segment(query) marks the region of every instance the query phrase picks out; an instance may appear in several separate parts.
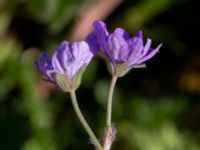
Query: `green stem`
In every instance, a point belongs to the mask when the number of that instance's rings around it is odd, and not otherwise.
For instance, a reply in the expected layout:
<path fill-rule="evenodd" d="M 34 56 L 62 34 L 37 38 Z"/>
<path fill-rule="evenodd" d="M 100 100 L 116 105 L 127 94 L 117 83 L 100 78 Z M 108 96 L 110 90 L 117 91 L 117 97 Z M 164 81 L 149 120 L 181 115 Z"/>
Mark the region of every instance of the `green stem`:
<path fill-rule="evenodd" d="M 110 85 L 108 98 L 107 103 L 107 123 L 106 121 L 107 126 L 111 126 L 111 122 L 112 112 L 112 103 L 114 88 L 117 80 L 117 76 L 112 76 L 111 84 Z"/>
<path fill-rule="evenodd" d="M 77 116 L 78 116 L 78 118 L 80 121 L 82 125 L 88 134 L 92 142 L 96 147 L 98 150 L 103 150 L 102 146 L 91 129 L 88 124 L 81 112 L 77 102 L 75 91 L 71 91 L 70 94 L 72 103 Z"/>

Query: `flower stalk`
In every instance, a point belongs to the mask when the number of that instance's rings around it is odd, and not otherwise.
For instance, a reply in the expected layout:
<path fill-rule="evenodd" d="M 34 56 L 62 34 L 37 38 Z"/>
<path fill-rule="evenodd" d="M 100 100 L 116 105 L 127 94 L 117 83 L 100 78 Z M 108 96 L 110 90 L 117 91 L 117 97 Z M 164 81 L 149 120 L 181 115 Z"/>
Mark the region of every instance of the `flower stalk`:
<path fill-rule="evenodd" d="M 76 96 L 75 91 L 70 91 L 70 93 L 72 104 L 74 108 L 76 114 L 81 123 L 85 130 L 88 134 L 92 142 L 95 146 L 97 149 L 98 150 L 103 150 L 102 146 L 95 135 L 92 130 L 89 126 L 87 122 L 82 114 L 78 105 Z"/>
<path fill-rule="evenodd" d="M 107 127 L 110 127 L 111 126 L 112 114 L 112 102 L 114 90 L 115 85 L 118 77 L 114 75 L 113 74 L 112 78 L 109 90 L 109 93 L 107 103 L 107 119 L 106 123 Z"/>

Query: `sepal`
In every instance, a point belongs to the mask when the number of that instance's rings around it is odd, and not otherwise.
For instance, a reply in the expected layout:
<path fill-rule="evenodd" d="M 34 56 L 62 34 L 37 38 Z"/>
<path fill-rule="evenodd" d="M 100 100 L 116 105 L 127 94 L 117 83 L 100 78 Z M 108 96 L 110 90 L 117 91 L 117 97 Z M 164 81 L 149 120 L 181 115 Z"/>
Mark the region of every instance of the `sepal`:
<path fill-rule="evenodd" d="M 72 80 L 69 79 L 65 76 L 61 74 L 57 73 L 56 76 L 56 83 L 60 88 L 62 90 L 66 92 L 74 91 L 75 90 L 80 86 L 81 82 L 82 76 L 86 68 L 86 66 L 82 66 L 84 67 L 81 67 L 77 73 L 75 75 Z"/>

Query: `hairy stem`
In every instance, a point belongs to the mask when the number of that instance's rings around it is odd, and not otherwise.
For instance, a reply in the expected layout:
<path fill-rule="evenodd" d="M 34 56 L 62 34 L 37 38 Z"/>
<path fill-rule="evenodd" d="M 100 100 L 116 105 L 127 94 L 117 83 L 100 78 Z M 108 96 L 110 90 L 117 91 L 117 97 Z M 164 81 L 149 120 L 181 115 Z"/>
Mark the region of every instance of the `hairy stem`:
<path fill-rule="evenodd" d="M 108 98 L 107 103 L 107 122 L 106 123 L 109 128 L 111 126 L 112 112 L 112 103 L 114 88 L 117 80 L 117 76 L 112 76 L 111 84 L 110 85 Z"/>
<path fill-rule="evenodd" d="M 93 132 L 89 126 L 87 122 L 81 112 L 77 102 L 75 91 L 71 91 L 70 94 L 72 103 L 77 116 L 81 123 L 84 128 L 88 134 L 92 142 L 96 147 L 98 150 L 103 150 L 103 147 L 102 146 Z"/>

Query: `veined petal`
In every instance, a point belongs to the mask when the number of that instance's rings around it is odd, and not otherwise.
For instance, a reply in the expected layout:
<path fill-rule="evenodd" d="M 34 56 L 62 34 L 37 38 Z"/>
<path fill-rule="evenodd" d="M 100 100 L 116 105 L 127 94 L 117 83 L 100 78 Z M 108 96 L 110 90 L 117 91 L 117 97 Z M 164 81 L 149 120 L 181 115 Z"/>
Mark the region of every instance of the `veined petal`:
<path fill-rule="evenodd" d="M 116 28 L 114 32 L 116 36 L 117 35 L 122 37 L 126 40 L 130 39 L 129 38 L 129 36 L 128 32 L 121 28 Z"/>
<path fill-rule="evenodd" d="M 63 53 L 63 49 L 61 49 L 58 47 L 56 51 L 54 53 L 52 57 L 52 65 L 56 72 L 64 75 L 65 71 L 65 70 L 62 64 L 65 63 L 62 61 L 64 61 L 61 54 Z M 62 43 L 61 44 L 62 46 Z"/>
<path fill-rule="evenodd" d="M 89 46 L 86 42 L 82 41 L 78 42 L 76 42 L 71 45 L 71 49 L 70 47 L 72 53 L 73 59 L 69 60 L 71 61 L 66 61 L 65 68 L 66 68 L 66 72 L 65 74 L 69 77 L 67 78 L 72 79 L 74 75 L 78 72 L 80 68 L 88 64 L 91 60 L 93 56 L 93 54 L 90 50 Z"/>
<path fill-rule="evenodd" d="M 145 56 L 148 52 L 150 48 L 152 41 L 151 39 L 147 38 L 147 41 L 142 52 L 141 57 Z"/>
<path fill-rule="evenodd" d="M 106 42 L 109 35 L 108 30 L 107 32 L 106 24 L 102 21 L 95 21 L 93 24 L 94 32 L 100 45 L 104 48 L 106 47 Z"/>
<path fill-rule="evenodd" d="M 138 61 L 144 57 L 149 51 L 150 50 L 151 42 L 152 42 L 151 39 L 148 38 L 146 43 L 144 47 L 143 44 L 143 40 L 140 38 L 136 38 L 134 39 L 138 39 L 137 42 L 133 42 L 133 46 L 134 44 L 135 46 L 134 45 L 135 49 L 138 49 L 137 52 L 132 53 L 132 55 L 130 55 L 130 60 L 128 61 L 132 61 L 130 63 L 130 65 L 139 64 Z M 141 45 L 143 46 L 139 48 L 139 44 L 140 42 L 140 46 Z M 139 43 L 137 44 L 135 43 Z"/>
<path fill-rule="evenodd" d="M 106 25 L 103 21 L 98 21 L 98 20 L 94 22 L 93 25 L 94 35 L 95 33 L 98 42 L 100 46 L 100 48 L 102 48 L 107 57 L 111 60 L 111 56 L 107 43 L 108 38 L 109 34 L 107 30 Z"/>
<path fill-rule="evenodd" d="M 100 46 L 98 42 L 97 41 L 96 34 L 95 36 L 94 32 L 90 33 L 86 38 L 86 41 L 88 44 L 90 48 L 90 49 L 95 56 L 99 51 L 100 47 Z"/>
<path fill-rule="evenodd" d="M 148 54 L 139 60 L 138 60 L 137 64 L 143 63 L 144 62 L 153 57 L 159 50 L 162 45 L 163 44 L 159 44 L 155 49 L 150 49 Z"/>
<path fill-rule="evenodd" d="M 143 41 L 142 39 L 137 37 L 133 37 L 132 39 L 129 39 L 128 44 L 129 42 L 129 47 L 130 51 L 128 60 L 129 64 L 129 66 L 130 66 L 136 63 L 141 55 L 142 51 L 144 47 L 143 46 Z"/>
<path fill-rule="evenodd" d="M 143 36 L 142 31 L 137 31 L 139 32 L 135 32 L 133 36 L 134 37 L 140 38 L 143 39 Z"/>
<path fill-rule="evenodd" d="M 54 71 L 51 60 L 47 54 L 46 52 L 42 52 L 38 59 L 35 63 L 40 72 L 44 75 L 46 80 L 51 80 L 52 82 L 53 78 Z"/>
<path fill-rule="evenodd" d="M 143 36 L 142 31 L 137 31 L 139 32 L 135 32 L 132 38 L 129 39 L 128 42 L 130 50 L 129 57 L 128 62 L 129 60 L 129 66 L 133 65 L 139 58 L 142 52 L 144 46 L 143 45 Z"/>
<path fill-rule="evenodd" d="M 68 58 L 68 54 L 66 58 L 66 55 L 64 53 L 64 52 L 69 51 L 69 42 L 67 41 L 63 41 L 59 46 L 58 48 L 57 46 L 56 52 L 56 56 L 59 61 L 60 65 L 65 72 L 65 60 L 69 59 Z"/>
<path fill-rule="evenodd" d="M 75 57 L 75 61 L 76 60 L 83 64 L 88 64 L 93 56 L 94 56 L 92 52 L 90 51 L 89 46 L 85 41 L 79 41 L 81 42 L 76 42 L 72 44 L 72 51 Z"/>
<path fill-rule="evenodd" d="M 128 56 L 129 51 L 127 42 L 126 41 L 124 37 L 124 36 L 128 36 L 124 34 L 127 33 L 123 30 L 119 28 L 117 29 L 109 36 L 108 43 L 109 48 L 112 61 L 126 61 Z"/>

